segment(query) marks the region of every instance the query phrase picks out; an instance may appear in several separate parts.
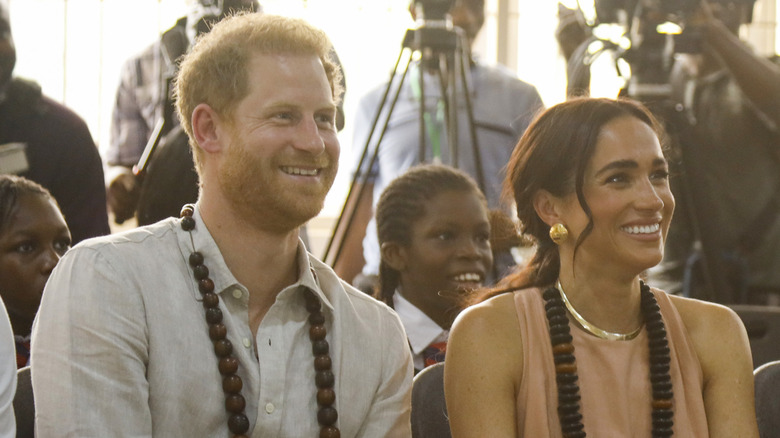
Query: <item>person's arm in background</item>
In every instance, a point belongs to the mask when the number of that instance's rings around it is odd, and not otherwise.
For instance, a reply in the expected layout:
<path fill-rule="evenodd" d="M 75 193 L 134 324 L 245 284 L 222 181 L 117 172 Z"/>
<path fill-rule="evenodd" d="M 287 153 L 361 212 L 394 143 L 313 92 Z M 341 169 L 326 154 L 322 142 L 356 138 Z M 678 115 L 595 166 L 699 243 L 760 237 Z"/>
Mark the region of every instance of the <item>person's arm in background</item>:
<path fill-rule="evenodd" d="M 4 303 L 0 299 L 0 438 L 16 438 L 16 426 L 13 402 L 16 391 L 17 381 L 17 373 L 15 345 L 14 338 L 9 319 Z"/>
<path fill-rule="evenodd" d="M 711 50 L 721 59 L 745 95 L 776 127 L 780 127 L 780 67 L 774 64 L 769 60 L 757 55 L 719 20 L 714 15 L 707 1 L 703 0 L 700 15 L 706 43 L 705 50 Z"/>
<path fill-rule="evenodd" d="M 136 177 L 132 171 L 132 166 L 137 163 L 148 139 L 151 127 L 148 126 L 142 115 L 134 90 L 139 81 L 140 59 L 135 57 L 126 61 L 122 69 L 120 80 L 112 113 L 110 141 L 106 153 L 106 160 L 108 167 L 106 174 L 107 201 L 109 209 L 114 213 L 114 219 L 116 223 L 120 224 L 134 216 L 140 188 Z"/>

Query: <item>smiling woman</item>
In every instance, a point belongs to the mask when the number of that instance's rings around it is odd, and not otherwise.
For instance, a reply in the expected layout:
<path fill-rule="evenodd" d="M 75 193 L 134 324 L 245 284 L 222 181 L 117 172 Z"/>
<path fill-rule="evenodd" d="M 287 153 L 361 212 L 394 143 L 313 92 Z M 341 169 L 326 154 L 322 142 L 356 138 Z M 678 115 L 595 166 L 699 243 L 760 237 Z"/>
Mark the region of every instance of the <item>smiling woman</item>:
<path fill-rule="evenodd" d="M 744 328 L 734 312 L 719 305 L 669 295 L 642 282 L 643 272 L 660 262 L 674 206 L 658 123 L 642 104 L 627 100 L 580 98 L 551 107 L 531 124 L 515 149 L 508 165 L 506 188 L 513 194 L 525 235 L 536 243 L 537 253 L 525 269 L 503 281 L 508 288 L 490 291 L 476 300 L 481 302 L 463 311 L 453 325 L 445 368 L 445 393 L 453 436 L 529 437 L 580 436 L 671 436 L 699 437 L 758 436 L 753 405 L 752 364 Z"/>

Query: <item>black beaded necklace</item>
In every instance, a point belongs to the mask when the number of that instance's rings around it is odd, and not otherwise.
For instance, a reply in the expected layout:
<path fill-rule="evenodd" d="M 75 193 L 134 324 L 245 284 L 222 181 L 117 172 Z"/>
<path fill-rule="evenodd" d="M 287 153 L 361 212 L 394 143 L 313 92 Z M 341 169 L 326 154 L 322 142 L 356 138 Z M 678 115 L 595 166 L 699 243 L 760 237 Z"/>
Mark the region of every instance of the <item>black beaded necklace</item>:
<path fill-rule="evenodd" d="M 579 404 L 580 398 L 576 363 L 566 308 L 559 290 L 553 286 L 544 291 L 543 295 L 551 340 L 555 367 L 558 393 L 558 413 L 564 438 L 582 438 L 586 436 Z M 649 287 L 644 282 L 640 282 L 641 294 L 641 310 L 648 334 L 650 369 L 650 380 L 652 388 L 652 434 L 654 438 L 672 436 L 673 418 L 674 413 L 672 409 L 673 391 L 670 373 L 670 351 L 659 306 Z"/>
<path fill-rule="evenodd" d="M 180 214 L 182 230 L 189 232 L 193 250 L 188 260 L 202 295 L 206 321 L 209 327 L 209 335 L 213 343 L 215 353 L 219 360 L 218 369 L 223 378 L 222 386 L 226 396 L 225 407 L 228 414 L 228 428 L 234 434 L 232 438 L 249 438 L 245 434 L 250 426 L 248 418 L 245 413 L 245 400 L 241 393 L 243 383 L 241 378 L 236 374 L 238 369 L 238 360 L 232 353 L 232 344 L 227 338 L 227 329 L 222 321 L 223 315 L 219 307 L 219 296 L 214 291 L 214 283 L 209 277 L 209 270 L 204 264 L 203 255 L 195 250 L 191 232 L 195 227 L 194 206 L 188 204 L 183 207 Z M 317 417 L 320 428 L 319 438 L 340 438 L 340 430 L 335 426 L 338 416 L 334 404 L 336 395 L 334 389 L 335 377 L 332 371 L 332 361 L 329 355 L 329 345 L 326 339 L 327 331 L 325 324 L 325 318 L 321 311 L 321 302 L 312 291 L 306 289 L 304 293 L 305 305 L 309 314 L 308 321 L 310 325 L 309 333 L 314 357 L 315 379 L 319 409 Z"/>

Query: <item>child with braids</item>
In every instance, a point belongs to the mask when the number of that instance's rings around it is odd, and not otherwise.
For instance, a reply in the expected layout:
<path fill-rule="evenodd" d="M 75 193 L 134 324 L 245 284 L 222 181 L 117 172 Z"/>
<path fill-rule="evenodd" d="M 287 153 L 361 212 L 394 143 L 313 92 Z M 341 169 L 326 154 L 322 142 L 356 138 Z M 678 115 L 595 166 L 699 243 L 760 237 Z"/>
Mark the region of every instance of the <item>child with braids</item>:
<path fill-rule="evenodd" d="M 58 205 L 48 190 L 36 183 L 22 177 L 7 175 L 0 175 L 0 294 L 7 308 L 16 341 L 17 367 L 28 365 L 31 327 L 39 306 L 44 287 L 49 276 L 63 254 L 71 247 L 71 235 Z"/>
<path fill-rule="evenodd" d="M 444 359 L 449 328 L 461 306 L 463 295 L 482 286 L 492 267 L 493 257 L 490 244 L 490 227 L 489 214 L 485 197 L 471 177 L 455 168 L 439 165 L 421 165 L 413 168 L 393 181 L 383 192 L 377 205 L 376 217 L 381 254 L 379 289 L 376 294 L 377 298 L 394 308 L 399 315 L 407 333 L 417 371 Z"/>

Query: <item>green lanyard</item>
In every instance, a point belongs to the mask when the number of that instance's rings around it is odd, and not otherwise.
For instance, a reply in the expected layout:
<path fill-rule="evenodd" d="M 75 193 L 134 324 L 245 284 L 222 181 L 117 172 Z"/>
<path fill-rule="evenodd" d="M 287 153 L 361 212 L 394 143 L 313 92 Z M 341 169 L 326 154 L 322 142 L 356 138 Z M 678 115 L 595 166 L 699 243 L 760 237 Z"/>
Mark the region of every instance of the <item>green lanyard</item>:
<path fill-rule="evenodd" d="M 428 136 L 431 142 L 432 156 L 432 162 L 439 164 L 442 162 L 441 151 L 440 127 L 444 125 L 444 103 L 440 96 L 436 106 L 436 122 L 432 121 L 432 116 L 426 109 L 423 115 L 423 118 Z M 419 102 L 421 98 L 421 93 L 419 81 L 420 75 L 419 64 L 417 68 L 412 70 L 410 77 L 412 93 L 416 101 Z"/>

